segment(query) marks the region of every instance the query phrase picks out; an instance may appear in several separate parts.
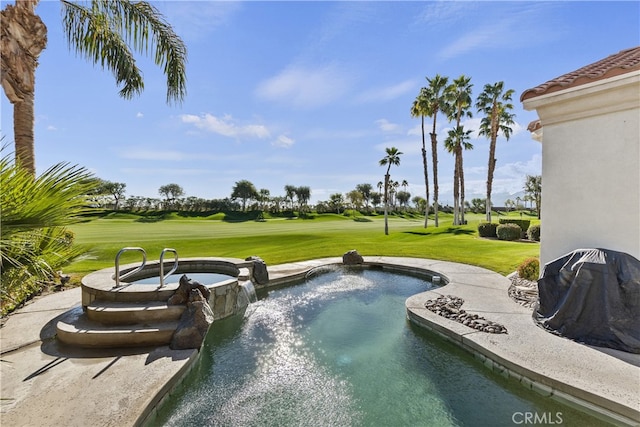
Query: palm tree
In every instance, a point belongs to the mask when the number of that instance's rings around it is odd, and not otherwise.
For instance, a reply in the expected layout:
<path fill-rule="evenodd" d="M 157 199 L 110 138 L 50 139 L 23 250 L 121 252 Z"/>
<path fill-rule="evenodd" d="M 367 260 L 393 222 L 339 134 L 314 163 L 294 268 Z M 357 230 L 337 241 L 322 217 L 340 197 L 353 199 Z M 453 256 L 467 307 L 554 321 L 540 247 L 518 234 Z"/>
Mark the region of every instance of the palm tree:
<path fill-rule="evenodd" d="M 388 235 L 388 203 L 389 187 L 390 169 L 392 165 L 399 166 L 400 162 L 400 157 L 403 153 L 399 151 L 396 147 L 391 147 L 385 149 L 387 155 L 382 159 L 378 162 L 381 166 L 388 165 L 385 175 L 384 188 L 384 211 L 385 231 L 385 235 Z"/>
<path fill-rule="evenodd" d="M 533 176 L 531 175 L 526 175 L 525 190 L 527 194 L 536 205 L 537 217 L 539 220 L 541 217 L 541 206 L 542 176 L 540 175 Z"/>
<path fill-rule="evenodd" d="M 464 131 L 461 121 L 463 117 L 473 117 L 470 108 L 472 103 L 471 98 L 471 91 L 473 86 L 470 82 L 471 78 L 462 75 L 456 79 L 445 90 L 445 97 L 449 106 L 446 111 L 448 119 L 456 123 L 455 128 L 449 132 L 449 138 L 456 137 L 448 143 L 453 144 L 453 153 L 455 158 L 454 175 L 454 225 L 459 225 L 464 223 L 464 178 L 462 156 L 462 143 L 461 138 L 468 137 L 470 131 Z M 473 147 L 467 143 L 469 148 Z"/>
<path fill-rule="evenodd" d="M 65 227 L 81 220 L 81 216 L 90 211 L 87 195 L 94 193 L 99 181 L 85 169 L 64 163 L 53 166 L 35 178 L 25 169 L 11 162 L 11 156 L 3 156 L 0 160 L 0 204 L 2 211 L 0 218 L 0 309 L 2 315 L 41 289 L 55 275 L 56 271 L 72 259 L 82 253 L 82 249 L 73 246 L 73 234 Z"/>
<path fill-rule="evenodd" d="M 294 197 L 296 193 L 297 188 L 295 186 L 291 185 L 285 185 L 284 190 L 285 190 L 286 198 L 289 199 L 292 212 L 294 210 L 293 203 Z"/>
<path fill-rule="evenodd" d="M 514 106 L 510 103 L 514 90 L 510 89 L 506 91 L 503 90 L 504 82 L 500 81 L 492 85 L 486 84 L 483 91 L 478 97 L 476 103 L 476 107 L 478 111 L 485 114 L 481 121 L 480 130 L 479 134 L 487 136 L 490 140 L 490 146 L 488 166 L 486 206 L 486 220 L 491 223 L 491 199 L 492 185 L 496 162 L 495 156 L 496 140 L 500 131 L 507 141 L 509 140 L 512 130 L 509 126 L 514 124 L 514 114 L 510 113 Z"/>
<path fill-rule="evenodd" d="M 436 126 L 437 115 L 441 111 L 446 112 L 448 107 L 444 96 L 448 81 L 448 77 L 443 77 L 438 74 L 432 79 L 427 78 L 429 85 L 426 89 L 427 107 L 427 116 L 433 117 L 432 131 L 430 132 L 432 155 L 433 183 L 433 197 L 434 223 L 437 228 L 439 226 L 438 211 L 439 204 L 438 203 L 439 194 L 438 175 L 437 141 Z M 428 208 L 428 197 L 427 199 L 427 210 Z"/>
<path fill-rule="evenodd" d="M 464 188 L 463 184 L 464 180 L 462 152 L 462 149 L 472 149 L 473 145 L 468 142 L 470 138 L 471 130 L 465 130 L 463 126 L 459 126 L 454 129 L 448 131 L 448 137 L 444 140 L 445 147 L 448 152 L 453 154 L 455 158 L 454 171 L 454 225 L 460 225 L 464 223 L 464 216 L 460 214 L 464 209 Z"/>
<path fill-rule="evenodd" d="M 135 2 L 124 0 L 93 0 L 87 6 L 63 0 L 63 23 L 69 45 L 80 55 L 92 62 L 112 71 L 118 85 L 123 86 L 118 94 L 127 100 L 142 92 L 144 85 L 141 71 L 137 66 L 132 51 L 152 54 L 156 64 L 162 68 L 167 78 L 167 102 L 182 102 L 186 93 L 186 47 L 157 9 L 145 1 Z M 40 0 L 16 0 L 15 5 L 7 5 L 0 13 L 2 24 L 0 44 L 0 56 L 1 84 L 7 97 L 13 106 L 16 165 L 24 168 L 35 176 L 34 123 L 35 74 L 40 53 L 47 45 L 47 28 L 35 11 Z"/>
<path fill-rule="evenodd" d="M 426 92 L 427 89 L 423 87 L 413 103 L 410 111 L 412 117 L 421 117 L 422 148 L 421 151 L 422 155 L 425 186 L 426 200 L 429 200 L 429 186 L 428 173 L 427 154 L 425 141 L 424 118 L 428 112 L 427 110 L 428 106 L 427 104 L 428 100 Z M 428 224 L 428 203 L 425 212 L 424 228 L 427 228 Z"/>

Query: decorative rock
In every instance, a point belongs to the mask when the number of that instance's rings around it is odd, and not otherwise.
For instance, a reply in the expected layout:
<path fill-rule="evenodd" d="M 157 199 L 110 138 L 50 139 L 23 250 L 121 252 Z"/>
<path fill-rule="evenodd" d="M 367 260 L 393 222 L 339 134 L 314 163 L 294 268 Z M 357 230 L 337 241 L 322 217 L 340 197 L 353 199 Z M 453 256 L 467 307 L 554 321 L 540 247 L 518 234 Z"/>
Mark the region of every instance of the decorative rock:
<path fill-rule="evenodd" d="M 170 305 L 175 305 L 184 304 L 188 302 L 191 293 L 193 289 L 197 289 L 204 298 L 208 301 L 210 295 L 210 291 L 206 286 L 199 282 L 195 280 L 190 279 L 184 274 L 179 281 L 179 286 L 177 290 L 174 295 L 169 298 L 168 303 Z"/>
<path fill-rule="evenodd" d="M 449 295 L 439 297 L 434 300 L 426 300 L 425 307 L 436 314 L 483 332 L 494 333 L 507 333 L 507 329 L 502 325 L 485 319 L 476 314 L 471 314 L 460 308 L 465 301 L 461 298 Z"/>
<path fill-rule="evenodd" d="M 253 261 L 253 266 L 251 270 L 251 280 L 254 284 L 259 285 L 267 285 L 269 281 L 269 276 L 266 264 L 260 257 L 256 256 L 250 256 L 245 259 L 245 261 Z"/>
<path fill-rule="evenodd" d="M 170 347 L 175 350 L 182 349 L 200 348 L 210 326 L 214 320 L 214 315 L 207 301 L 196 287 L 190 291 L 187 307 L 180 320 L 177 328 L 173 335 Z"/>
<path fill-rule="evenodd" d="M 344 254 L 343 255 L 343 264 L 348 265 L 356 265 L 363 264 L 364 262 L 363 258 L 355 249 L 349 251 Z"/>

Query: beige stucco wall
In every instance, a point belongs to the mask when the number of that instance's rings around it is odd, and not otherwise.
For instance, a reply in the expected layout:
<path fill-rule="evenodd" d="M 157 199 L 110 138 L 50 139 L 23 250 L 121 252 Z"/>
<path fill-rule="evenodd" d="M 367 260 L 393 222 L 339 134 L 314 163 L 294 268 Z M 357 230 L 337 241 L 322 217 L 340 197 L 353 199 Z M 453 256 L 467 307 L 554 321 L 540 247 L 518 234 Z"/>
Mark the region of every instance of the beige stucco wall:
<path fill-rule="evenodd" d="M 524 108 L 528 110 L 536 109 L 543 125 L 542 140 L 542 180 L 541 245 L 540 260 L 543 264 L 579 248 L 603 248 L 626 252 L 640 259 L 640 71 L 523 101 Z"/>

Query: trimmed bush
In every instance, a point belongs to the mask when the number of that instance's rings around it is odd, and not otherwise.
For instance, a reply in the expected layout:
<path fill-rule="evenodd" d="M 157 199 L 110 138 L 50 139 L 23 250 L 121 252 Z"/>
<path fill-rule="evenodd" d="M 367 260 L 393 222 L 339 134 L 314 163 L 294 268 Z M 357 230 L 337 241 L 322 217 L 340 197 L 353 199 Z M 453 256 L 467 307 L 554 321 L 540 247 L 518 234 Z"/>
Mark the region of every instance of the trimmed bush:
<path fill-rule="evenodd" d="M 538 241 L 540 241 L 540 226 L 539 224 L 531 226 L 528 230 L 527 233 L 529 240 Z"/>
<path fill-rule="evenodd" d="M 521 228 L 523 235 L 523 237 L 526 236 L 526 233 L 530 225 L 530 220 L 517 219 L 507 218 L 500 218 L 499 221 L 500 224 L 516 224 Z"/>
<path fill-rule="evenodd" d="M 511 241 L 520 240 L 522 233 L 522 231 L 519 225 L 511 223 L 503 224 L 497 226 L 496 233 L 498 239 L 503 240 Z"/>
<path fill-rule="evenodd" d="M 494 223 L 483 222 L 478 225 L 478 232 L 480 237 L 497 237 L 496 230 L 499 224 L 495 223 Z"/>
<path fill-rule="evenodd" d="M 537 281 L 539 277 L 540 271 L 540 267 L 538 258 L 528 258 L 520 264 L 517 268 L 517 272 L 520 277 L 527 280 L 532 281 Z"/>

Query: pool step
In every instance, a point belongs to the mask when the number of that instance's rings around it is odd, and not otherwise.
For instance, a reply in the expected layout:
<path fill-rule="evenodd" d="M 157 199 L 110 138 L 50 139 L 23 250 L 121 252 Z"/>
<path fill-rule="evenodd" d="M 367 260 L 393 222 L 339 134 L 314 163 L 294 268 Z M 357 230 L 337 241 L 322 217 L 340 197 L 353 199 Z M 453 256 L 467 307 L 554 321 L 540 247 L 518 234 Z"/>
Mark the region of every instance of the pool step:
<path fill-rule="evenodd" d="M 157 323 L 114 326 L 109 326 L 89 320 L 83 315 L 70 323 L 60 320 L 56 326 L 58 339 L 66 344 L 87 348 L 105 348 L 153 346 L 168 345 L 178 325 L 178 321 L 162 322 Z"/>
<path fill-rule="evenodd" d="M 125 302 L 103 301 L 94 301 L 86 307 L 86 314 L 89 320 L 101 323 L 107 325 L 127 325 L 143 323 L 175 321 L 179 320 L 186 307 L 185 305 L 168 305 L 166 302 L 158 301 L 130 303 Z"/>

